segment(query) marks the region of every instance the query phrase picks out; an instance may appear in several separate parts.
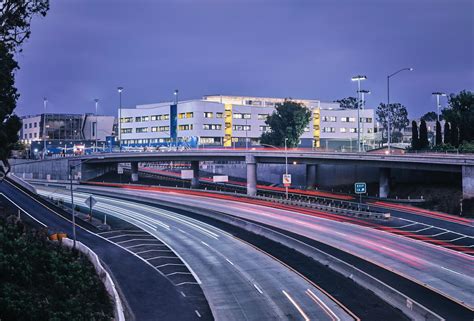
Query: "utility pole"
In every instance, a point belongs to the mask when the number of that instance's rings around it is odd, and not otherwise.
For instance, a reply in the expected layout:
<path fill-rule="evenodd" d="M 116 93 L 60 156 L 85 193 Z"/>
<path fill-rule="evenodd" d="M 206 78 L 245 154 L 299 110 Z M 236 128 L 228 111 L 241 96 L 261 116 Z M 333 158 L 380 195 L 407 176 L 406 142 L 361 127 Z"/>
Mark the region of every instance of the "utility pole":
<path fill-rule="evenodd" d="M 361 80 L 365 80 L 368 78 L 364 75 L 358 75 L 351 78 L 352 81 L 357 81 L 358 85 L 358 89 L 357 92 L 358 96 L 357 107 L 357 134 L 358 140 L 357 138 L 358 146 L 358 152 L 361 152 L 361 144 L 360 125 L 360 117 L 361 93 L 361 88 L 360 84 Z"/>

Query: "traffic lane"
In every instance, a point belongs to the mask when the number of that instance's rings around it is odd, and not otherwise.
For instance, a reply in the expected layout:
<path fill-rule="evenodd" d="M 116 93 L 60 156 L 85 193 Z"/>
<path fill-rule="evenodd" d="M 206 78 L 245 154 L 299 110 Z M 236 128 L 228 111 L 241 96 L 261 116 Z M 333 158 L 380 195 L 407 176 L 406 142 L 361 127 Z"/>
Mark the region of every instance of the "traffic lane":
<path fill-rule="evenodd" d="M 140 195 L 146 197 L 155 197 L 159 195 L 160 199 L 177 203 L 185 202 L 189 205 L 212 209 L 271 225 L 297 233 L 336 247 L 365 259 L 369 260 L 405 276 L 426 284 L 440 292 L 467 304 L 472 307 L 473 301 L 472 258 L 465 255 L 436 246 L 387 233 L 354 225 L 319 218 L 287 211 L 262 206 L 217 199 L 212 199 L 212 205 L 208 198 L 189 195 L 184 196 L 178 193 L 141 192 L 126 190 L 124 194 Z M 407 248 L 399 249 L 399 244 L 403 244 Z M 374 245 L 373 238 L 379 236 Z M 417 255 L 410 255 L 412 249 Z M 390 244 L 384 244 L 388 238 Z M 113 188 L 113 192 L 120 192 Z M 356 240 L 361 236 L 363 240 Z"/>
<path fill-rule="evenodd" d="M 248 245 L 235 239 L 230 235 L 209 225 L 182 215 L 148 206 L 125 201 L 106 198 L 95 195 L 99 206 L 109 205 L 110 215 L 120 215 L 120 218 L 136 223 L 145 223 L 140 228 L 147 229 L 172 246 L 188 263 L 203 282 L 202 286 L 217 319 L 227 320 L 256 319 L 260 320 L 283 319 L 290 317 L 297 319 L 306 316 L 312 319 L 329 319 L 335 316 L 342 320 L 352 320 L 339 306 L 326 297 L 308 282 L 282 265 Z M 75 193 L 75 197 L 82 201 L 89 196 L 84 193 Z M 149 227 L 158 216 L 159 225 Z M 170 228 L 163 228 L 162 223 Z M 208 230 L 202 234 L 202 229 Z M 145 215 L 148 219 L 141 216 Z"/>
<path fill-rule="evenodd" d="M 199 320 L 194 311 L 185 303 L 184 299 L 166 279 L 161 277 L 156 271 L 125 250 L 81 228 L 77 228 L 77 240 L 83 243 L 94 251 L 112 272 L 112 277 L 117 281 L 117 285 L 123 294 L 136 320 L 176 320 L 177 318 L 185 320 Z M 54 213 L 6 181 L 0 184 L 0 191 L 16 202 L 21 208 L 53 230 L 64 231 L 71 235 L 71 223 L 62 217 Z"/>

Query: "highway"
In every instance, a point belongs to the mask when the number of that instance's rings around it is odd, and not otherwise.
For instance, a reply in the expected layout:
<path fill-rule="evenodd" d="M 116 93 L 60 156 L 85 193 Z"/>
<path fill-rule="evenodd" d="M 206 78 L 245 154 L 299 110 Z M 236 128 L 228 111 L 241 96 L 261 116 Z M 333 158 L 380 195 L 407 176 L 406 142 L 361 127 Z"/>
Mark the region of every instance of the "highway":
<path fill-rule="evenodd" d="M 129 201 L 94 195 L 98 202 L 95 207 L 96 210 L 118 217 L 135 225 L 159 239 L 179 255 L 199 282 L 209 303 L 214 316 L 218 320 L 273 320 L 278 319 L 301 320 L 355 320 L 345 310 L 311 283 L 292 270 L 257 249 L 225 232 L 209 225 L 179 214 L 154 207 Z M 39 194 L 68 201 L 69 197 L 66 190 L 38 187 Z M 80 205 L 90 194 L 75 191 L 75 202 Z M 159 257 L 147 259 L 153 264 Z M 168 274 L 169 276 L 185 272 L 176 271 Z"/>
<path fill-rule="evenodd" d="M 88 190 L 106 190 L 144 198 L 159 199 L 165 201 L 219 211 L 273 226 L 299 234 L 337 248 L 383 267 L 429 288 L 467 307 L 472 310 L 474 306 L 474 258 L 464 254 L 416 240 L 353 224 L 345 223 L 291 211 L 274 208 L 253 204 L 237 202 L 231 198 L 227 199 L 213 197 L 212 201 L 207 197 L 185 194 L 171 191 L 167 192 L 159 191 L 144 191 L 107 188 L 87 187 Z"/>

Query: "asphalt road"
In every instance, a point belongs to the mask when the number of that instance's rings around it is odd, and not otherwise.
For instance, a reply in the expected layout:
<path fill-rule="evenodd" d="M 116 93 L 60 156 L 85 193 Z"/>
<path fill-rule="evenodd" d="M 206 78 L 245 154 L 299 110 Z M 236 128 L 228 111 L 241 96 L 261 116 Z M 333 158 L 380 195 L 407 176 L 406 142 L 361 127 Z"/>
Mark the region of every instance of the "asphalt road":
<path fill-rule="evenodd" d="M 192 273 L 200 283 L 216 319 L 221 320 L 273 320 L 277 319 L 292 320 L 350 320 L 354 319 L 332 300 L 311 283 L 264 253 L 221 230 L 207 224 L 179 214 L 158 208 L 133 202 L 94 195 L 98 201 L 96 209 L 132 223 L 161 240 L 182 258 Z M 39 194 L 60 198 L 67 200 L 62 190 L 38 187 Z M 89 194 L 76 191 L 75 195 L 78 203 L 83 202 Z M 169 271 L 169 277 L 183 272 Z"/>
<path fill-rule="evenodd" d="M 464 254 L 416 240 L 365 227 L 284 210 L 228 200 L 215 198 L 210 202 L 208 197 L 180 194 L 176 192 L 157 192 L 100 188 L 104 190 L 111 190 L 115 192 L 152 198 L 204 208 L 215 210 L 273 226 L 296 233 L 321 242 L 342 250 L 395 272 L 469 307 L 474 309 L 474 258 Z"/>
<path fill-rule="evenodd" d="M 77 240 L 83 243 L 94 251 L 107 266 L 112 273 L 112 277 L 116 280 L 118 286 L 125 297 L 135 320 L 167 320 L 171 321 L 180 320 L 200 320 L 192 307 L 187 304 L 186 300 L 167 279 L 158 273 L 151 267 L 130 253 L 101 237 L 82 228 L 77 228 Z M 0 184 L 0 192 L 10 199 L 36 219 L 45 224 L 52 230 L 71 232 L 71 223 L 61 216 L 55 213 L 38 202 L 25 193 L 9 183 L 5 181 Z"/>

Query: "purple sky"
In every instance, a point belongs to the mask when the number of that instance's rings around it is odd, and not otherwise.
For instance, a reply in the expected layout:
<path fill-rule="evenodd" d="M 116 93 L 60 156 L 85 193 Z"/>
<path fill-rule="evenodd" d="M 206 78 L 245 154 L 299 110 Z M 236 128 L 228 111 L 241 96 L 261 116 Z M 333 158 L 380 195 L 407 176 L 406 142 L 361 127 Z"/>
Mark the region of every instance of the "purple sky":
<path fill-rule="evenodd" d="M 51 8 L 46 18 L 34 20 L 31 38 L 18 58 L 21 68 L 17 75 L 17 85 L 21 94 L 17 111 L 21 115 L 43 112 L 42 97 L 49 97 L 48 112 L 94 112 L 93 98 L 100 98 L 99 114 L 115 114 L 118 103 L 117 85 L 124 86 L 123 105 L 130 106 L 172 99 L 174 89 L 179 88 L 181 99 L 199 98 L 206 94 L 224 94 L 308 98 L 330 101 L 355 94 L 356 84 L 350 81 L 351 76 L 364 73 L 368 77 L 362 88 L 372 90 L 366 105 L 373 108 L 386 99 L 386 75 L 404 67 L 413 67 L 416 71 L 398 74 L 391 82 L 391 100 L 405 104 L 411 116 L 418 116 L 435 108 L 435 99 L 430 95 L 434 91 L 457 92 L 463 89 L 474 90 L 474 0 L 178 0 L 51 0 Z"/>

